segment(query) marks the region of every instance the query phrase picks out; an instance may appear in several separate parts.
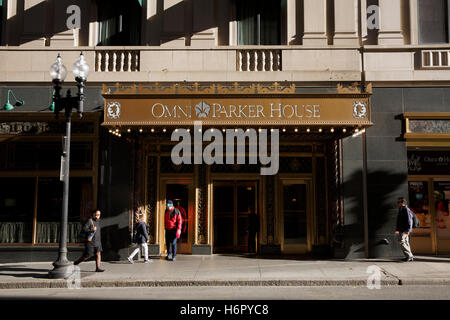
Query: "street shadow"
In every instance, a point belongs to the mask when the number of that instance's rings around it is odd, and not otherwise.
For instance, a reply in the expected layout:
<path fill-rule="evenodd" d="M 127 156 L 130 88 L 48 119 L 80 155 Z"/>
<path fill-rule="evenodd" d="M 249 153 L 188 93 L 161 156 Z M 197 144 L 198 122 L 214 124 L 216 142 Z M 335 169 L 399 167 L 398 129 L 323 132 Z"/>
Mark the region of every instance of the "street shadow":
<path fill-rule="evenodd" d="M 2 275 L 4 271 L 22 272 L 25 271 L 25 272 L 27 271 L 44 272 L 48 269 L 40 269 L 28 268 L 22 267 L 22 268 L 4 267 L 0 267 L 0 275 Z"/>
<path fill-rule="evenodd" d="M 267 254 L 261 255 L 257 253 L 250 254 L 248 253 L 215 253 L 214 255 L 218 256 L 231 257 L 235 257 L 247 259 L 273 260 L 294 260 L 301 261 L 303 260 L 305 261 L 318 260 L 310 254 L 287 254 L 269 255 Z"/>
<path fill-rule="evenodd" d="M 440 263 L 449 263 L 450 265 L 450 258 L 446 258 L 438 257 L 440 258 L 428 257 L 419 257 L 415 256 L 414 259 L 414 261 L 421 262 L 430 262 L 435 263 L 433 262 Z"/>
<path fill-rule="evenodd" d="M 34 278 L 38 279 L 49 278 L 48 273 L 49 270 L 50 272 L 50 267 L 47 271 L 47 269 L 27 268 L 22 266 L 18 267 L 9 266 L 7 267 L 1 267 L 0 270 L 0 276 L 10 276 L 20 278 Z"/>
<path fill-rule="evenodd" d="M 406 190 L 406 195 L 404 190 L 407 183 L 407 173 L 403 173 L 391 172 L 387 170 L 375 170 L 371 171 L 370 167 L 367 176 L 367 192 L 369 247 L 369 258 L 384 257 L 393 257 L 391 258 L 404 257 L 401 253 L 395 233 L 395 229 L 397 213 L 397 207 L 396 202 L 398 197 L 403 196 L 407 197 L 407 187 Z M 344 182 L 343 186 L 344 192 L 345 202 L 351 204 L 351 208 L 347 207 L 344 218 L 344 225 L 336 228 L 334 236 L 334 244 L 340 253 L 339 258 L 365 258 L 364 235 L 364 201 L 362 188 L 363 182 L 362 170 L 355 170 Z M 345 220 L 356 221 L 354 224 L 345 224 Z"/>
<path fill-rule="evenodd" d="M 49 276 L 47 271 L 45 274 L 39 273 L 22 273 L 18 274 L 14 273 L 1 273 L 0 276 L 11 276 L 19 278 L 29 278 L 44 279 L 49 279 Z"/>

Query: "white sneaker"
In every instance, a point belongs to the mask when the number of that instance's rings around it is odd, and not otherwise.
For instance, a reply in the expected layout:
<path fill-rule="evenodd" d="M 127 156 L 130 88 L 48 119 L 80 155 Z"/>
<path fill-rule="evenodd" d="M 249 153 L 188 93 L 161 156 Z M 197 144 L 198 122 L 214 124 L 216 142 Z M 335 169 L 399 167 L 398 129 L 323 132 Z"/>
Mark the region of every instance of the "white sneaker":
<path fill-rule="evenodd" d="M 154 262 L 150 259 L 148 260 L 144 260 L 144 263 L 150 263 Z"/>
<path fill-rule="evenodd" d="M 134 264 L 134 261 L 129 257 L 127 258 L 130 263 L 133 264 Z"/>

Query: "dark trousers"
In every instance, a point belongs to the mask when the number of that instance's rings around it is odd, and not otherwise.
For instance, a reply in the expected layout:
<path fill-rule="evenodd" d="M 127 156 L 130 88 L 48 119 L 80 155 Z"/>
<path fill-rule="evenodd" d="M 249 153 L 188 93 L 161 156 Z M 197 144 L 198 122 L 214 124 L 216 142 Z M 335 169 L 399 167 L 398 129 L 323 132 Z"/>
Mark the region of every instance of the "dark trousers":
<path fill-rule="evenodd" d="M 172 256 L 173 259 L 176 255 L 177 240 L 176 233 L 176 229 L 171 229 L 173 230 L 165 230 L 165 237 L 168 256 Z"/>

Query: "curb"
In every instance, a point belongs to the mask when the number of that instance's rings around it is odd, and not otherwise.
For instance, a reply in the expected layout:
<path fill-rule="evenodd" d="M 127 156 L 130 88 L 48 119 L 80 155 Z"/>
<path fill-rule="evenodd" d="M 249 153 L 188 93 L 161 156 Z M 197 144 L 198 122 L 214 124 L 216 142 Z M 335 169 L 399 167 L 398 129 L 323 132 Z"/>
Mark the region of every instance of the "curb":
<path fill-rule="evenodd" d="M 450 286 L 450 279 L 431 279 L 427 280 L 411 279 L 399 279 L 399 285 L 404 285 L 402 286 L 409 285 L 420 285 L 439 286 Z"/>
<path fill-rule="evenodd" d="M 247 281 L 243 280 L 217 280 L 195 281 L 163 281 L 141 280 L 91 280 L 89 281 L 81 281 L 81 288 L 122 287 L 120 288 L 133 287 L 174 287 L 181 286 L 185 287 L 194 286 L 352 286 L 367 287 L 367 280 L 261 280 L 251 280 Z M 64 280 L 51 280 L 47 281 L 19 282 L 4 283 L 0 283 L 0 289 L 18 289 L 41 288 L 68 288 L 68 283 Z M 398 286 L 400 281 L 394 280 L 381 280 L 381 286 Z"/>

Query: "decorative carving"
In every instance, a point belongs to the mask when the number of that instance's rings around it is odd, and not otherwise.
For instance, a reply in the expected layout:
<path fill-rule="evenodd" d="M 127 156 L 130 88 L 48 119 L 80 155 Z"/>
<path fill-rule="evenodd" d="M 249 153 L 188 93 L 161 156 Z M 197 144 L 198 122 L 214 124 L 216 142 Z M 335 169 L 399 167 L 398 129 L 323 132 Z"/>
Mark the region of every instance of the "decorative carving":
<path fill-rule="evenodd" d="M 216 90 L 216 86 L 217 85 L 213 84 L 207 87 L 201 87 L 196 81 L 194 84 L 190 84 L 186 83 L 181 85 L 176 84 L 175 86 L 179 87 L 178 88 L 178 93 L 181 94 L 215 94 Z"/>
<path fill-rule="evenodd" d="M 334 240 L 332 246 L 338 246 L 342 245 L 342 237 L 343 219 L 341 207 L 340 183 L 341 179 L 340 174 L 340 168 L 339 143 L 336 139 L 329 143 L 327 150 L 327 165 L 328 171 L 327 178 L 327 182 L 329 194 L 329 212 L 328 214 L 329 218 L 328 227 L 331 233 L 329 238 Z"/>
<path fill-rule="evenodd" d="M 280 161 L 279 172 L 282 173 L 312 173 L 312 158 L 310 157 L 280 157 Z"/>
<path fill-rule="evenodd" d="M 295 93 L 296 88 L 295 84 L 286 82 L 282 83 L 275 82 L 275 83 L 244 84 L 236 82 L 232 83 L 216 84 L 199 84 L 198 82 L 192 83 L 185 82 L 183 83 L 173 83 L 167 84 L 155 83 L 151 84 L 143 83 L 128 85 L 122 85 L 118 83 L 111 87 L 104 84 L 102 86 L 102 94 L 106 95 L 110 94 L 119 95 L 172 95 L 176 94 L 191 95 L 211 95 L 220 94 L 225 95 L 234 94 L 238 95 L 247 94 L 291 94 Z"/>
<path fill-rule="evenodd" d="M 410 119 L 409 122 L 409 128 L 408 128 L 411 133 L 433 133 L 446 134 L 450 133 L 450 120 L 440 119 L 432 119 L 428 120 L 422 119 Z"/>
<path fill-rule="evenodd" d="M 111 90 L 106 84 L 102 84 L 102 94 L 111 94 Z"/>
<path fill-rule="evenodd" d="M 274 222 L 275 224 L 274 215 L 274 190 L 275 176 L 271 175 L 272 176 L 266 176 L 266 204 L 267 226 L 267 237 L 268 245 L 273 245 L 274 243 Z"/>
<path fill-rule="evenodd" d="M 262 93 L 278 94 L 283 93 L 295 93 L 295 84 L 288 85 L 284 85 L 280 84 L 276 82 L 272 85 L 257 84 L 257 93 L 261 94 Z"/>
<path fill-rule="evenodd" d="M 223 84 L 225 85 L 220 84 L 216 87 L 218 87 L 218 93 L 221 94 L 254 94 L 255 92 L 255 86 L 254 84 L 248 85 L 241 85 L 237 82 L 232 83 L 234 84 Z"/>
<path fill-rule="evenodd" d="M 199 192 L 197 208 L 198 214 L 198 244 L 207 244 L 207 206 L 206 208 L 207 200 L 207 193 L 206 176 L 206 172 L 207 168 L 206 165 L 198 165 L 198 182 Z"/>
<path fill-rule="evenodd" d="M 355 101 L 353 104 L 353 117 L 356 118 L 365 118 L 367 115 L 367 106 L 365 102 L 363 101 Z"/>
<path fill-rule="evenodd" d="M 344 86 L 343 84 L 339 83 L 338 83 L 337 87 L 338 93 L 353 93 L 351 94 L 357 93 L 361 93 L 361 91 L 359 87 L 359 83 L 357 82 L 355 82 L 348 86 Z"/>
<path fill-rule="evenodd" d="M 156 198 L 157 175 L 157 157 L 153 156 L 154 157 L 148 157 L 148 166 L 147 189 L 147 222 L 149 237 L 149 242 L 154 245 L 156 238 L 155 236 L 156 232 L 155 228 L 156 208 L 156 202 L 157 196 Z"/>
<path fill-rule="evenodd" d="M 109 102 L 107 108 L 107 117 L 112 119 L 116 119 L 120 118 L 121 110 L 121 104 L 118 102 Z"/>

